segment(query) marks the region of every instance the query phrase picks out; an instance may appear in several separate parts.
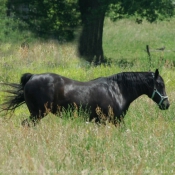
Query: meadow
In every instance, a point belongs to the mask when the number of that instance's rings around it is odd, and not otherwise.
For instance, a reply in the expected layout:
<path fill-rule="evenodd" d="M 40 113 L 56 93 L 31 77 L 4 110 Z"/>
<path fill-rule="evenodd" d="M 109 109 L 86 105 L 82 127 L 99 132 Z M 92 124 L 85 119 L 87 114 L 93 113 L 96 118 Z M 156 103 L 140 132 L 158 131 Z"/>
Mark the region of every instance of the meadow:
<path fill-rule="evenodd" d="M 70 112 L 65 112 L 64 118 L 49 114 L 35 127 L 27 128 L 21 126 L 21 121 L 29 116 L 29 113 L 26 105 L 22 105 L 12 115 L 4 113 L 0 113 L 0 174 L 60 174 L 84 175 L 97 174 L 112 175 L 135 174 L 139 175 L 144 174 L 152 174 L 156 175 L 165 174 L 175 174 L 175 119 L 174 115 L 175 111 L 175 72 L 175 41 L 174 36 L 175 32 L 174 25 L 175 19 L 150 24 L 145 21 L 141 24 L 137 24 L 131 19 L 126 19 L 113 23 L 108 19 L 106 19 L 104 29 L 103 44 L 105 55 L 112 62 L 110 66 L 102 65 L 97 67 L 78 58 L 76 51 L 77 41 L 70 43 L 62 43 L 52 40 L 45 42 L 37 40 L 29 43 L 29 48 L 20 48 L 21 41 L 15 42 L 5 42 L 0 45 L 0 82 L 11 82 L 18 83 L 22 74 L 27 72 L 36 73 L 53 72 L 74 79 L 82 81 L 87 81 L 102 76 L 107 76 L 124 71 L 154 71 L 157 67 L 165 81 L 166 89 L 171 105 L 169 109 L 165 111 L 161 111 L 155 103 L 146 96 L 142 96 L 132 103 L 125 118 L 125 126 L 116 127 L 109 123 L 100 126 L 93 123 L 89 123 L 84 121 L 85 112 L 77 117 L 76 111 Z M 150 63 L 146 50 L 146 45 L 150 45 L 151 57 Z M 0 92 L 0 104 L 4 99 L 4 92 Z M 155 50 L 160 47 L 165 47 L 164 51 Z M 5 87 L 0 87 L 1 91 Z"/>

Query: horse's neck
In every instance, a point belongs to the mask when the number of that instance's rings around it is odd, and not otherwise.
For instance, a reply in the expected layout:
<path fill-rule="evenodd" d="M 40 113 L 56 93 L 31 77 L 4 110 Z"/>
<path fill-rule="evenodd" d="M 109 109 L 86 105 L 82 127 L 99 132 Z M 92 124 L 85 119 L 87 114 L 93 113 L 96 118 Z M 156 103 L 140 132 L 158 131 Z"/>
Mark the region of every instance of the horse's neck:
<path fill-rule="evenodd" d="M 132 77 L 134 78 L 129 78 L 125 77 L 127 78 L 123 81 L 125 82 L 120 84 L 122 84 L 121 88 L 125 90 L 123 91 L 125 98 L 129 99 L 130 102 L 134 101 L 135 99 L 144 94 L 148 95 L 149 93 L 149 88 L 151 83 L 151 79 L 146 77 L 146 74 L 141 76 L 142 78 L 139 78 L 139 72 L 137 76 L 136 74 Z M 145 79 L 142 79 L 143 77 Z"/>

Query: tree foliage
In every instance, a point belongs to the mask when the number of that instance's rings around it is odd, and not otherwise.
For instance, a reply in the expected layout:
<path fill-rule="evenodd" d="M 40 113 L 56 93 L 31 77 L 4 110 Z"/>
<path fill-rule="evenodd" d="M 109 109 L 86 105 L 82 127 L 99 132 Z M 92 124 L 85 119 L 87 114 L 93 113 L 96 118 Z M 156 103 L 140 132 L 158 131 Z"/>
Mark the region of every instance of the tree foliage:
<path fill-rule="evenodd" d="M 108 13 L 108 14 L 111 19 L 115 21 L 116 20 L 130 16 L 134 16 L 143 19 L 143 18 L 149 21 L 149 22 L 153 22 L 157 20 L 162 20 L 168 17 L 169 17 L 173 16 L 174 10 L 174 8 L 171 0 L 156 0 L 152 1 L 142 0 L 141 1 L 137 0 L 132 1 L 126 0 L 121 0 L 116 3 L 114 0 L 109 6 Z"/>
<path fill-rule="evenodd" d="M 63 37 L 66 39 L 72 39 L 73 37 L 73 29 L 78 25 L 80 21 L 79 18 L 79 14 L 77 8 L 76 0 L 56 0 L 52 1 L 48 0 L 17 0 L 15 1 L 9 0 L 7 4 L 7 5 L 12 13 L 13 13 L 15 17 L 19 18 L 27 23 L 30 29 L 34 32 L 42 36 L 51 36 L 58 39 L 62 39 Z"/>

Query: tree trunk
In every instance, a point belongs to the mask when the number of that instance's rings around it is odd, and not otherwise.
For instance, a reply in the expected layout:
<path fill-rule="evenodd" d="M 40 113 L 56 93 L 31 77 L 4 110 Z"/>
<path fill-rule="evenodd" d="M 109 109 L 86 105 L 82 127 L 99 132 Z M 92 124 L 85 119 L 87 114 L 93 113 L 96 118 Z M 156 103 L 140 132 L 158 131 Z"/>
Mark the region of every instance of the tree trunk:
<path fill-rule="evenodd" d="M 88 61 L 90 62 L 94 61 L 96 63 L 94 64 L 99 64 L 103 62 L 104 62 L 104 56 L 103 52 L 102 43 L 103 27 L 106 9 L 106 4 L 102 3 L 97 0 L 79 0 L 79 3 L 82 20 L 83 26 L 82 32 L 80 36 L 78 49 L 80 57 L 82 57 Z"/>

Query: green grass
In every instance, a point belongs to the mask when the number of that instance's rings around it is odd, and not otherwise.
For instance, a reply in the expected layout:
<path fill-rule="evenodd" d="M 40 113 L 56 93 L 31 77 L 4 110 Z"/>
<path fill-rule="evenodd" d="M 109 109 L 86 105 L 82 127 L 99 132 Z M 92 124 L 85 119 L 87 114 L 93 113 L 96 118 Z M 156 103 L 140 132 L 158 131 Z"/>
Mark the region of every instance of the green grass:
<path fill-rule="evenodd" d="M 113 23 L 107 18 L 105 22 L 104 33 L 104 41 L 103 43 L 105 54 L 109 57 L 113 59 L 124 59 L 132 61 L 139 65 L 142 64 L 146 65 L 141 69 L 145 68 L 146 70 L 149 68 L 148 57 L 146 50 L 146 45 L 149 45 L 151 53 L 152 61 L 152 67 L 160 67 L 165 64 L 165 60 L 169 60 L 174 61 L 175 48 L 174 35 L 175 31 L 174 26 L 175 19 L 174 18 L 169 21 L 158 22 L 151 24 L 145 21 L 141 24 L 137 24 L 134 20 L 120 20 L 119 22 Z M 165 50 L 162 52 L 155 49 L 165 47 Z"/>
<path fill-rule="evenodd" d="M 83 120 L 83 116 L 77 118 L 74 112 L 71 118 L 66 116 L 63 118 L 50 114 L 45 117 L 38 126 L 31 128 L 22 128 L 21 121 L 29 116 L 29 113 L 26 105 L 19 107 L 12 116 L 1 113 L 0 124 L 0 174 L 28 174 L 32 173 L 39 174 L 80 174 L 84 175 L 95 174 L 154 174 L 174 174 L 175 170 L 175 153 L 174 149 L 175 143 L 175 90 L 174 67 L 170 66 L 170 62 L 158 62 L 163 55 L 164 60 L 174 60 L 174 52 L 164 52 L 152 52 L 152 58 L 155 58 L 152 65 L 151 70 L 160 69 L 160 73 L 165 81 L 167 94 L 171 104 L 170 108 L 166 111 L 161 111 L 147 96 L 143 96 L 134 101 L 131 105 L 125 119 L 125 126 L 117 128 L 110 124 L 99 126 L 93 123 L 87 123 Z M 140 26 L 132 21 L 124 20 L 114 23 L 106 20 L 104 30 L 104 38 L 103 43 L 106 56 L 112 58 L 115 62 L 110 66 L 102 66 L 94 67 L 81 60 L 78 59 L 76 52 L 76 44 L 58 44 L 57 42 L 51 41 L 44 43 L 39 42 L 29 43 L 29 49 L 21 49 L 19 44 L 13 43 L 5 43 L 0 45 L 0 82 L 11 82 L 18 83 L 22 74 L 28 72 L 34 73 L 53 72 L 81 81 L 85 81 L 102 76 L 108 76 L 123 71 L 149 71 L 149 65 L 147 55 L 144 51 L 146 44 L 149 44 L 152 49 L 163 46 L 170 50 L 175 49 L 172 35 L 174 31 L 173 21 L 154 24 L 149 24 L 145 22 Z M 129 62 L 134 60 L 134 65 L 127 64 L 127 65 L 116 64 L 116 62 L 123 58 Z M 0 102 L 2 102 L 4 93 L 0 93 Z M 0 86 L 0 91 L 4 88 Z"/>

